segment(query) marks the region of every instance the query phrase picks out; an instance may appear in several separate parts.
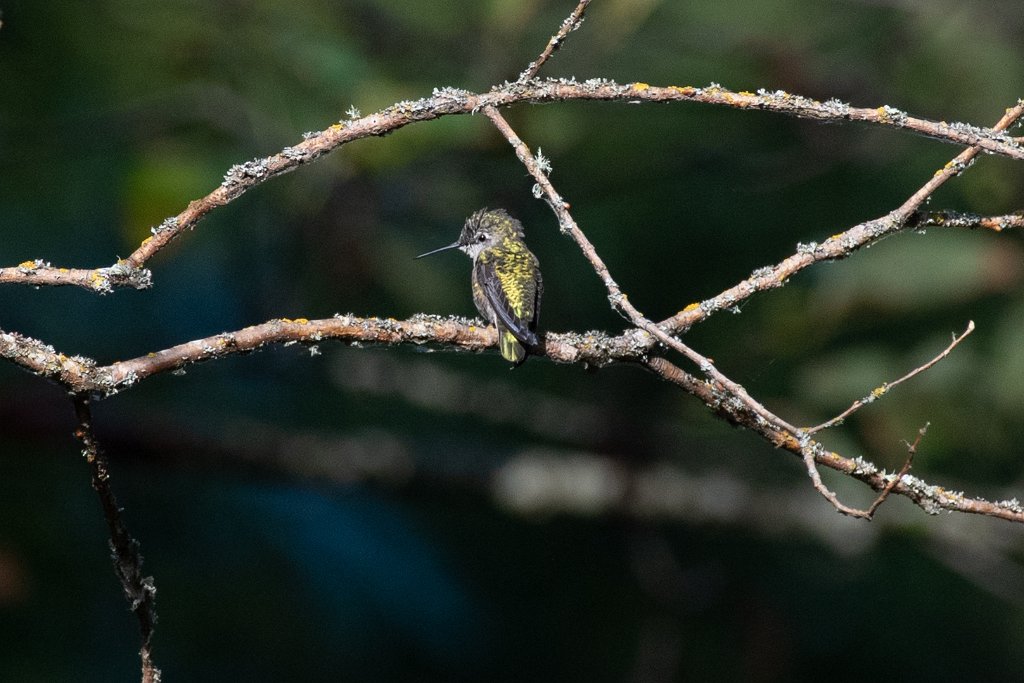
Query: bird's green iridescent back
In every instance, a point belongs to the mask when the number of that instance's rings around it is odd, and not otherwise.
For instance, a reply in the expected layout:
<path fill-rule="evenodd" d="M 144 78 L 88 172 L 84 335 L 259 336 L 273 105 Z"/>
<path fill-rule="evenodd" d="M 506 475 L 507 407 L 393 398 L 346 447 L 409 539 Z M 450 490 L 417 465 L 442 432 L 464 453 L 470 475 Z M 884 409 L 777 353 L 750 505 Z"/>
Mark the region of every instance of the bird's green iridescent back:
<path fill-rule="evenodd" d="M 472 214 L 465 223 L 457 241 L 449 245 L 421 254 L 418 258 L 456 248 L 473 258 L 472 291 L 474 302 L 481 315 L 496 327 L 501 355 L 517 366 L 526 360 L 527 350 L 540 346 L 536 332 L 543 286 L 538 260 L 525 244 L 522 224 L 502 209 L 483 209 Z"/>
<path fill-rule="evenodd" d="M 480 217 L 492 231 L 488 245 L 475 256 L 472 277 L 474 302 L 480 313 L 497 327 L 499 335 L 499 347 L 503 357 L 516 364 L 522 363 L 526 356 L 523 344 L 534 346 L 538 344 L 536 328 L 543 285 L 538 261 L 523 241 L 521 225 L 503 211 L 492 211 Z"/>

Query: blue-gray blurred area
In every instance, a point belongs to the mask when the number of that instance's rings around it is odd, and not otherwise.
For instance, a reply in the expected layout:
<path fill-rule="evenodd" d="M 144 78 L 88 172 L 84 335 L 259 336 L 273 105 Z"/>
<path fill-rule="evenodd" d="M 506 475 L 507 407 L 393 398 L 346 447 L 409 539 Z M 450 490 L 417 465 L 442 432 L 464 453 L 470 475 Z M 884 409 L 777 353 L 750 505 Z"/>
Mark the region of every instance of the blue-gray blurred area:
<path fill-rule="evenodd" d="M 871 524 L 841 517 L 811 489 L 799 460 L 720 420 L 684 393 L 632 365 L 592 371 L 533 358 L 513 373 L 499 355 L 324 344 L 266 349 L 154 377 L 94 407 L 96 432 L 111 461 L 111 481 L 158 590 L 154 658 L 168 680 L 566 681 L 865 680 L 896 671 L 901 680 L 1024 680 L 1024 532 L 1010 523 L 958 515 L 929 516 L 904 500 L 889 500 Z M 277 152 L 310 131 L 448 86 L 480 91 L 518 75 L 573 7 L 573 0 L 318 0 L 18 1 L 3 2 L 0 35 L 0 265 L 42 259 L 64 267 L 103 267 L 132 252 L 155 225 L 217 187 L 230 165 Z M 221 207 L 153 259 L 154 288 L 101 296 L 71 288 L 0 287 L 0 327 L 106 363 L 279 317 L 474 315 L 467 258 L 454 251 L 415 262 L 412 256 L 453 241 L 467 215 L 482 207 L 504 207 L 523 221 L 546 278 L 541 327 L 547 331 L 624 330 L 598 278 L 540 200 L 507 142 L 480 115 L 445 118 L 354 143 Z M 777 413 L 798 424 L 814 425 L 934 356 L 973 318 L 978 330 L 947 359 L 823 436 L 829 448 L 896 470 L 921 426 L 930 423 L 912 470 L 926 481 L 993 500 L 1021 496 L 1024 302 L 1021 235 L 934 229 L 891 238 L 840 263 L 820 265 L 690 331 L 685 339 Z M 653 319 L 663 319 L 811 243 L 894 209 L 960 150 L 950 145 L 865 125 L 825 124 L 707 106 L 569 102 L 511 108 L 506 115 L 523 138 L 553 162 L 552 180 L 634 304 Z M 990 126 L 1024 93 L 1024 15 L 1015 1 L 594 0 L 583 26 L 545 68 L 543 75 L 785 91 L 867 107 L 892 106 L 922 117 Z M 130 681 L 138 675 L 138 631 L 109 564 L 105 524 L 74 437 L 72 409 L 62 390 L 3 362 L 0 366 L 0 681 Z M 1001 215 L 1024 207 L 1022 164 L 987 156 L 933 197 L 928 207 Z M 866 507 L 873 495 L 855 482 L 824 473 L 845 502 Z"/>

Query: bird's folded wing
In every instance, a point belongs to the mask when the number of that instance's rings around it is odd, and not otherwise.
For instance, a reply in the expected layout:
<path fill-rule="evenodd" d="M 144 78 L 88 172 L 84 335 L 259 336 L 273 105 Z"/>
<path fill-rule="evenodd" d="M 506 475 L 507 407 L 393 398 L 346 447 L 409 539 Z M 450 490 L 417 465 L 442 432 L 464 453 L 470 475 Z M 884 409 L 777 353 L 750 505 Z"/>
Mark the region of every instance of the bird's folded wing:
<path fill-rule="evenodd" d="M 517 340 L 528 346 L 537 346 L 539 341 L 535 332 L 540 290 L 539 282 L 534 282 L 532 278 L 528 281 L 510 286 L 508 282 L 513 274 L 495 269 L 494 263 L 478 261 L 474 266 L 477 270 L 477 281 L 480 285 L 488 302 L 501 324 L 508 329 Z M 506 293 L 506 289 L 515 293 L 511 297 Z"/>

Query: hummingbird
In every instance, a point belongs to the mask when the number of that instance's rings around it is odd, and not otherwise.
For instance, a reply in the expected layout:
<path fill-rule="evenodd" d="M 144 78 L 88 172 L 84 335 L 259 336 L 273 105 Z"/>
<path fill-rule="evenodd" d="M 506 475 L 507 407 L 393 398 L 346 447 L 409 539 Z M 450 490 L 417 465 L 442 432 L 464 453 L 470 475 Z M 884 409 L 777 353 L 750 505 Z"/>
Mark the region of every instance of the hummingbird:
<path fill-rule="evenodd" d="M 467 220 L 456 242 L 415 257 L 420 258 L 450 249 L 459 249 L 473 259 L 471 282 L 474 302 L 480 314 L 497 328 L 500 354 L 516 367 L 525 362 L 527 349 L 535 348 L 539 343 L 536 331 L 543 285 L 538 260 L 525 244 L 522 223 L 501 209 L 482 209 L 471 215 Z"/>

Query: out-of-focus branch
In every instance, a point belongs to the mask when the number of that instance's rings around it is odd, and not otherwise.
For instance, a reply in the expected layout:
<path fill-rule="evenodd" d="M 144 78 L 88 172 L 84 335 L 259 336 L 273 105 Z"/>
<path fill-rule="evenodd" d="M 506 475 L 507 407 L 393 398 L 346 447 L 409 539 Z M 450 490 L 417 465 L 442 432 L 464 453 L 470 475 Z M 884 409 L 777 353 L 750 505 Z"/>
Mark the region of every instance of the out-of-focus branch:
<path fill-rule="evenodd" d="M 132 611 L 138 619 L 142 641 L 140 652 L 143 683 L 158 683 L 160 679 L 160 670 L 156 668 L 152 655 L 152 638 L 157 618 L 155 607 L 156 590 L 152 577 L 142 576 L 142 562 L 138 542 L 131 536 L 124 524 L 118 503 L 110 485 L 107 461 L 100 448 L 93 432 L 91 411 L 88 399 L 83 396 L 75 398 L 75 408 L 78 425 L 75 434 L 83 446 L 83 454 L 90 468 L 92 485 L 99 498 L 109 530 L 111 555 L 116 574 Z"/>
<path fill-rule="evenodd" d="M 0 268 L 0 283 L 15 283 L 36 286 L 74 285 L 104 294 L 122 287 L 146 288 L 152 285 L 151 273 L 143 266 L 166 245 L 198 224 L 209 212 L 234 200 L 252 188 L 313 161 L 351 141 L 373 136 L 382 136 L 410 124 L 450 115 L 471 114 L 488 107 L 499 108 L 526 102 L 552 102 L 578 100 L 594 100 L 634 102 L 693 102 L 743 109 L 753 109 L 824 121 L 858 121 L 906 130 L 951 143 L 972 146 L 987 152 L 1024 160 L 1024 147 L 998 127 L 987 129 L 960 123 L 935 122 L 910 116 L 892 107 L 859 108 L 834 100 L 823 102 L 780 91 L 734 92 L 715 84 L 705 87 L 683 86 L 652 86 L 645 83 L 620 84 L 600 78 L 580 82 L 562 79 L 530 80 L 503 84 L 481 94 L 453 88 L 437 88 L 430 97 L 397 103 L 372 115 L 339 122 L 320 132 L 307 134 L 302 141 L 275 154 L 230 167 L 220 186 L 207 195 L 190 203 L 183 211 L 153 228 L 152 233 L 132 254 L 108 267 L 88 269 L 57 267 L 42 259 L 28 260 L 16 266 Z M 815 260 L 838 258 L 865 243 L 831 244 L 832 239 L 807 249 L 818 256 Z M 885 221 L 872 221 L 862 227 L 870 240 L 892 230 Z M 685 319 L 673 325 L 679 330 L 687 326 Z M 954 174 L 964 169 L 957 165 L 948 170 Z M 847 230 L 847 240 L 858 236 Z M 1021 103 L 1007 113 L 1023 107 Z"/>

